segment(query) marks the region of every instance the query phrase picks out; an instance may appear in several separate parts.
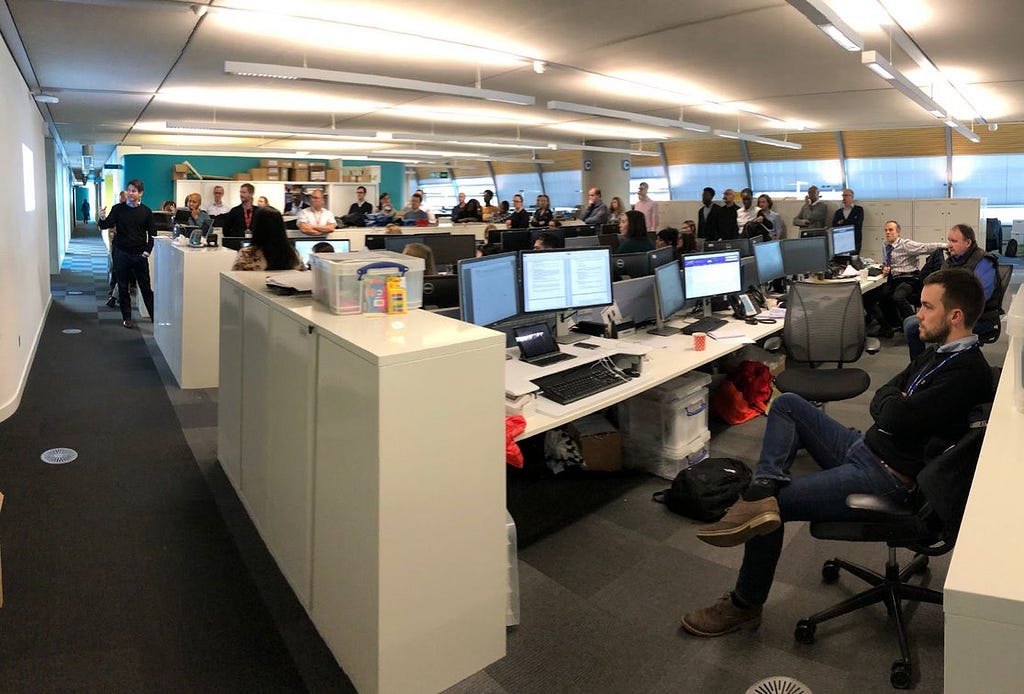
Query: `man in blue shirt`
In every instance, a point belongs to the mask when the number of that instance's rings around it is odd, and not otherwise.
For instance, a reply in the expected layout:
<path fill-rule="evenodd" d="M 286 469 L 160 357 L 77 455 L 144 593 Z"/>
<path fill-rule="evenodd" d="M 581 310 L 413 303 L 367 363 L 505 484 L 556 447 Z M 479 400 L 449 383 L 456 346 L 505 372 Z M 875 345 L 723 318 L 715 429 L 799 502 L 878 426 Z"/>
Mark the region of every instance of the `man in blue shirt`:
<path fill-rule="evenodd" d="M 986 303 L 991 299 L 997 284 L 996 260 L 978 246 L 975 231 L 969 224 L 956 224 L 949 230 L 947 237 L 948 258 L 943 264 L 943 269 L 952 268 L 962 268 L 972 271 L 978 278 L 982 286 Z M 903 327 L 911 359 L 915 358 L 924 351 L 925 346 L 919 334 L 919 322 L 916 314 L 904 319 Z"/>
<path fill-rule="evenodd" d="M 590 188 L 588 192 L 589 205 L 582 214 L 582 221 L 587 224 L 603 224 L 607 223 L 608 217 L 608 207 L 603 202 L 600 188 Z"/>

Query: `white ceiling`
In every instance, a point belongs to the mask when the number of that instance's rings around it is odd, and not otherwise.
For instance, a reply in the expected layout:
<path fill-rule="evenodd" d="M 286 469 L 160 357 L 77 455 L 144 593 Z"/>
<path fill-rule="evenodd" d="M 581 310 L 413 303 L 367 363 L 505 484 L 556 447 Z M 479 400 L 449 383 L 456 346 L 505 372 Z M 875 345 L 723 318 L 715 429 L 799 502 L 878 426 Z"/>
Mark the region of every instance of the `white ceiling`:
<path fill-rule="evenodd" d="M 794 131 L 732 108 L 738 105 L 819 131 L 929 126 L 940 123 L 860 64 L 860 53 L 844 51 L 783 0 L 648 0 L 635 6 L 609 0 L 556 3 L 534 0 L 458 2 L 454 0 L 357 2 L 254 0 L 8 0 L 0 25 L 30 88 L 59 97 L 58 104 L 39 104 L 44 116 L 52 119 L 71 162 L 79 162 L 82 144 L 92 144 L 97 167 L 117 144 L 149 148 L 334 155 L 411 149 L 529 157 L 531 150 L 427 142 L 355 141 L 330 145 L 310 135 L 231 136 L 222 132 L 182 137 L 181 131 L 162 132 L 167 121 L 259 123 L 286 133 L 297 127 L 357 129 L 531 140 L 560 144 L 629 139 L 634 144 L 710 136 L 546 109 L 550 99 L 690 121 L 783 139 Z M 1024 23 L 1024 2 L 923 0 L 881 0 L 908 33 L 990 122 L 1024 121 L 1024 52 L 1018 34 Z M 479 71 L 482 88 L 533 95 L 538 105 L 526 107 L 430 94 L 320 82 L 274 80 L 224 74 L 224 61 L 276 63 L 474 86 Z M 864 38 L 866 49 L 876 49 L 912 78 L 919 70 L 871 19 L 872 0 L 828 0 Z M 460 56 L 459 43 L 500 50 L 498 59 Z M 549 69 L 538 75 L 526 59 L 545 59 Z M 608 83 L 597 78 L 625 73 L 632 82 Z M 444 40 L 429 46 L 417 45 L 417 36 Z M 699 104 L 697 99 L 713 100 L 732 112 Z M 381 29 L 367 37 L 351 25 Z M 677 90 L 675 97 L 656 94 L 656 87 Z"/>

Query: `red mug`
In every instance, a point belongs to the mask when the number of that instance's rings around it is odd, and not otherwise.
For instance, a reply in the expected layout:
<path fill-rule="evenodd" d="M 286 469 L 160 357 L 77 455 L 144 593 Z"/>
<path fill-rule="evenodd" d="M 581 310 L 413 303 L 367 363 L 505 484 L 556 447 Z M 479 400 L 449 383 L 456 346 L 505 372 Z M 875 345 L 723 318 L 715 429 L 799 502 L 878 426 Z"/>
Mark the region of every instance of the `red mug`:
<path fill-rule="evenodd" d="M 700 332 L 694 332 L 693 335 L 693 347 L 695 351 L 705 351 L 706 347 L 706 343 L 707 337 L 706 333 Z"/>

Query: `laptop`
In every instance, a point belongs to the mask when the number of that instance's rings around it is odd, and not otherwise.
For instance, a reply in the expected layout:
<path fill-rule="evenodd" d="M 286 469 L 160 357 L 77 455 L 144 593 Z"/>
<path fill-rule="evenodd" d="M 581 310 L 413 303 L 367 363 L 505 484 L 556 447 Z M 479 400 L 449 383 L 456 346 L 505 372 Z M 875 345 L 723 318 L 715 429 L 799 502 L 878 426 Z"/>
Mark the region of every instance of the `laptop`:
<path fill-rule="evenodd" d="M 520 350 L 520 359 L 530 364 L 543 367 L 565 360 L 575 358 L 575 355 L 561 353 L 549 326 L 545 323 L 514 328 L 514 339 Z"/>

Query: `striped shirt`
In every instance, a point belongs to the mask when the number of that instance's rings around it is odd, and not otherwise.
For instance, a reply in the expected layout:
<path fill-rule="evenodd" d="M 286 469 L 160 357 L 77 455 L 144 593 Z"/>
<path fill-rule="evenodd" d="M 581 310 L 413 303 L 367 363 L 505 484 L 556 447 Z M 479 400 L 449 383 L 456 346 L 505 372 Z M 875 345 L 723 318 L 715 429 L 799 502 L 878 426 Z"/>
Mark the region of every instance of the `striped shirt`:
<path fill-rule="evenodd" d="M 915 273 L 919 271 L 917 256 L 926 255 L 936 250 L 946 248 L 947 244 L 939 242 L 933 243 L 924 243 L 904 238 L 900 235 L 891 246 L 891 261 L 888 263 L 892 276 Z M 887 254 L 887 249 L 890 245 L 883 246 L 883 259 Z"/>

